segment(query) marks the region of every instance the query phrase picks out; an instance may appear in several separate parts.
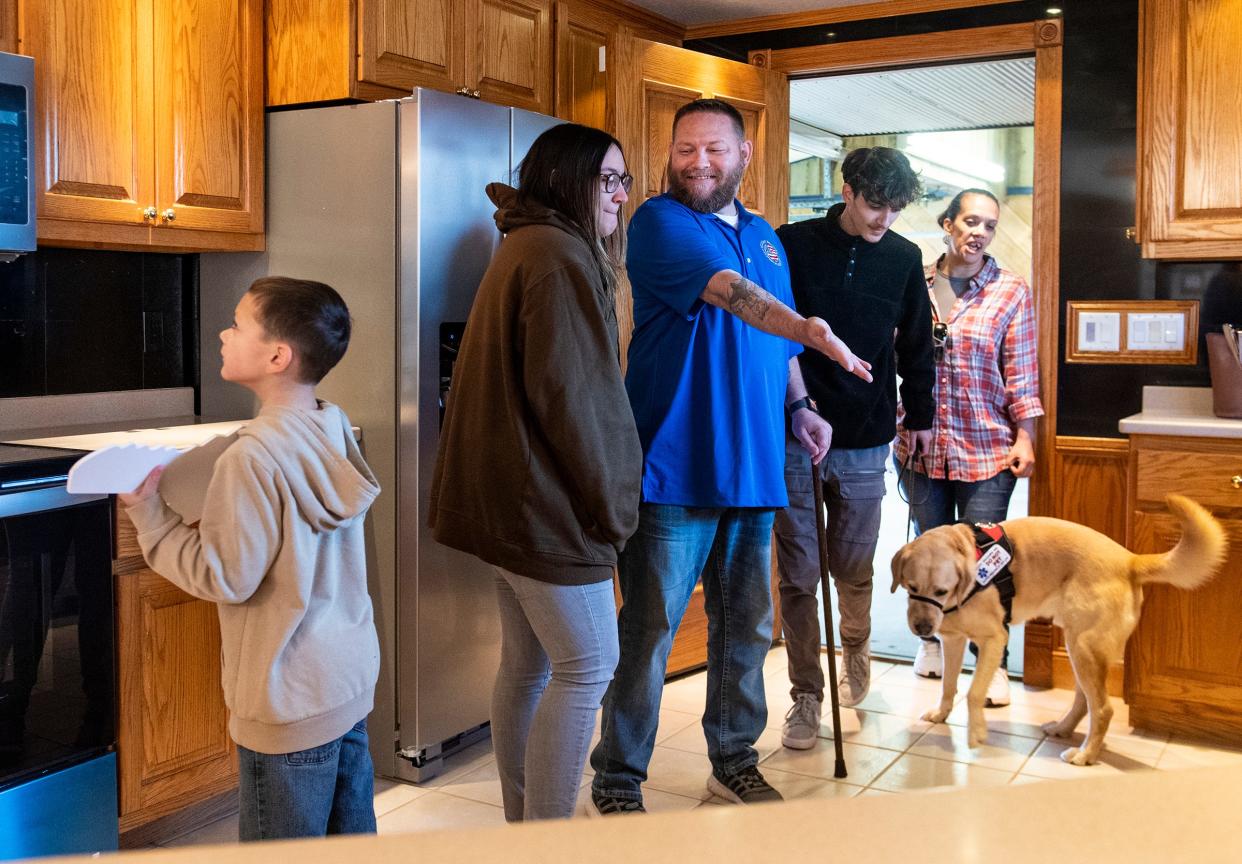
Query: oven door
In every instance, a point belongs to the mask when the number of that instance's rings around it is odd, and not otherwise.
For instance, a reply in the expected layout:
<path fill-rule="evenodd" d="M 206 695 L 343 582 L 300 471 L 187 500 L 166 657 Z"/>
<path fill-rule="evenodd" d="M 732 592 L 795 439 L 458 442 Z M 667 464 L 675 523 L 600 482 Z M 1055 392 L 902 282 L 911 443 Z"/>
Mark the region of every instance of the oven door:
<path fill-rule="evenodd" d="M 52 770 L 82 762 L 115 748 L 115 691 L 113 600 L 111 565 L 112 520 L 110 500 L 104 496 L 69 495 L 62 484 L 0 495 L 0 790 Z"/>

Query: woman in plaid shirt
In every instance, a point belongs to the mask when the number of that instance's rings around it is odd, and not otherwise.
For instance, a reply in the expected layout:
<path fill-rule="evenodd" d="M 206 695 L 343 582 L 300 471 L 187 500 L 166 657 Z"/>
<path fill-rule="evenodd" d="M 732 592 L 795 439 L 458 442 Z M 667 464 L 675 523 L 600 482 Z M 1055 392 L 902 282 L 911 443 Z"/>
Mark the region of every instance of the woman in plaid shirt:
<path fill-rule="evenodd" d="M 931 452 L 910 459 L 909 435 L 900 425 L 895 451 L 903 491 L 911 506 L 918 533 L 959 519 L 971 522 L 1004 521 L 1016 480 L 1033 474 L 1035 419 L 1044 413 L 1038 394 L 1037 333 L 1030 288 L 1021 276 L 1000 267 L 985 251 L 994 238 L 999 218 L 999 204 L 990 191 L 970 188 L 957 194 L 938 220 L 945 232 L 946 253 L 925 269 L 932 305 L 936 368 L 935 391 L 936 408 Z M 939 642 L 934 639 L 921 642 L 914 671 L 927 677 L 941 677 L 943 668 Z M 1008 705 L 1007 652 L 988 690 L 988 705 Z"/>

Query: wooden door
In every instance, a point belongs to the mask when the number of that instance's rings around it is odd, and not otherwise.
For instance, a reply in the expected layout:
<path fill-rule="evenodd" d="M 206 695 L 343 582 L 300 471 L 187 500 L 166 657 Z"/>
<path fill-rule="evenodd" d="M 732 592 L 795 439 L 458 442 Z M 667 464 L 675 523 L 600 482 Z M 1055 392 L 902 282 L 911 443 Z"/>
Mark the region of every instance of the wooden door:
<path fill-rule="evenodd" d="M 458 46 L 464 26 L 463 11 L 469 4 L 451 0 L 358 0 L 358 81 L 408 92 L 419 86 L 451 91 L 465 84 L 464 55 Z"/>
<path fill-rule="evenodd" d="M 1242 67 L 1235 61 L 1242 46 L 1242 0 L 1142 0 L 1140 33 L 1139 206 L 1140 237 L 1144 257 L 1203 258 L 1242 258 L 1242 111 L 1237 102 L 1242 89 Z"/>
<path fill-rule="evenodd" d="M 680 106 L 693 99 L 711 97 L 726 100 L 740 110 L 755 151 L 739 192 L 743 205 L 777 225 L 784 223 L 788 198 L 788 81 L 786 75 L 733 61 L 725 60 L 664 44 L 629 37 L 623 33 L 617 38 L 616 61 L 611 70 L 613 99 L 616 107 L 616 136 L 622 143 L 629 172 L 636 178 L 627 208 L 629 214 L 647 198 L 663 193 L 673 116 Z M 701 585 L 697 587 L 675 639 L 670 660 L 670 674 L 699 666 L 706 662 L 706 624 Z M 627 282 L 618 287 L 617 300 L 622 357 L 626 355 L 632 328 L 632 303 Z"/>
<path fill-rule="evenodd" d="M 630 198 L 632 207 L 662 192 L 673 116 L 679 106 L 695 98 L 719 98 L 732 104 L 741 112 L 755 150 L 750 167 L 744 176 L 739 196 L 746 207 L 768 219 L 775 227 L 785 222 L 788 198 L 788 80 L 784 74 L 659 43 L 621 37 L 614 79 L 618 137 L 624 146 L 637 193 Z"/>
<path fill-rule="evenodd" d="M 552 112 L 552 10 L 550 0 L 475 0 L 470 4 L 473 14 L 461 43 L 466 50 L 466 87 L 475 95 L 486 100 L 546 114 Z"/>
<path fill-rule="evenodd" d="M 154 179 L 150 0 L 97 0 L 89 12 L 72 0 L 38 0 L 22 4 L 21 27 L 22 52 L 35 58 L 36 199 L 39 241 L 75 231 L 73 223 L 87 221 L 144 226 L 143 210 L 155 204 Z"/>
<path fill-rule="evenodd" d="M 261 234 L 263 227 L 263 0 L 218 0 L 209 4 L 186 0 L 158 0 L 153 17 L 155 133 L 154 139 L 157 221 L 156 243 L 178 243 L 173 232 L 200 230 Z"/>
<path fill-rule="evenodd" d="M 555 46 L 556 52 L 554 113 L 559 118 L 609 131 L 613 130 L 614 114 L 609 84 L 609 67 L 615 60 L 614 56 L 617 28 L 616 21 L 591 8 L 567 2 L 557 2 L 555 8 Z"/>
<path fill-rule="evenodd" d="M 1195 591 L 1182 591 L 1163 585 L 1147 586 L 1141 619 L 1129 643 L 1126 664 L 1126 694 L 1132 723 L 1136 726 L 1210 737 L 1236 744 L 1242 740 L 1242 643 L 1237 634 L 1237 622 L 1242 619 L 1242 520 L 1221 520 L 1229 535 L 1229 557 L 1215 578 Z M 1133 515 L 1133 552 L 1156 553 L 1170 550 L 1179 539 L 1180 529 L 1174 517 L 1164 512 L 1136 511 Z"/>

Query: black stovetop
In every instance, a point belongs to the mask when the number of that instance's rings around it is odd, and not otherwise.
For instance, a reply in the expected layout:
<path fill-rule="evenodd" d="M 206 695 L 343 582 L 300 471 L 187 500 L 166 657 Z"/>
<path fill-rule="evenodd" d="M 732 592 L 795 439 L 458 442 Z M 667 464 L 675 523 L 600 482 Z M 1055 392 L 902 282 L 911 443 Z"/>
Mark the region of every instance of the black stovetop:
<path fill-rule="evenodd" d="M 39 478 L 65 475 L 70 467 L 79 459 L 85 455 L 87 451 L 0 443 L 0 490 L 6 485 Z"/>

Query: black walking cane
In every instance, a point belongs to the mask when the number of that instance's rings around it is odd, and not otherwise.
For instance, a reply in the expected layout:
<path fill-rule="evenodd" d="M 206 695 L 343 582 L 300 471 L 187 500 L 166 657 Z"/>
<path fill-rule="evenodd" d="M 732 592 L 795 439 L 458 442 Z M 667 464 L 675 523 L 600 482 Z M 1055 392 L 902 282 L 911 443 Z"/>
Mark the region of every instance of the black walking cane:
<path fill-rule="evenodd" d="M 833 721 L 835 757 L 834 777 L 838 779 L 848 777 L 844 759 L 835 652 L 835 629 L 833 623 L 827 542 L 826 517 L 823 492 L 816 464 L 811 463 L 811 475 L 815 501 L 815 520 L 818 545 L 821 588 L 822 589 L 825 626 L 827 635 L 830 682 L 829 691 Z"/>

